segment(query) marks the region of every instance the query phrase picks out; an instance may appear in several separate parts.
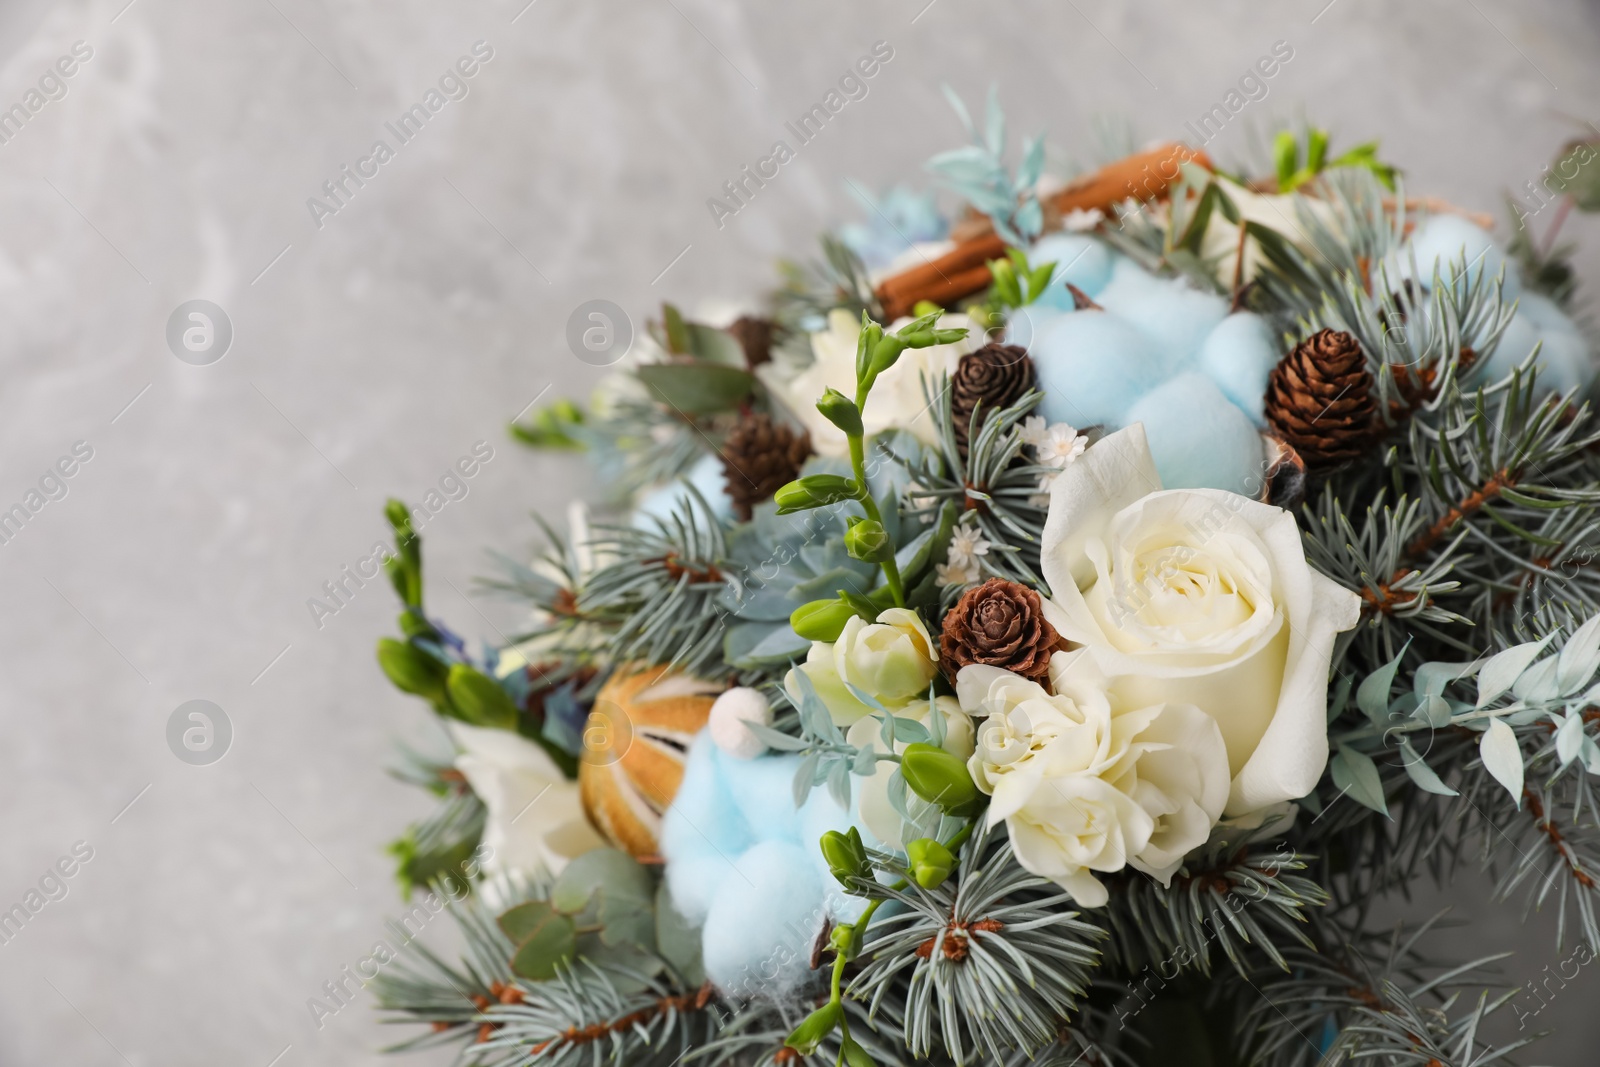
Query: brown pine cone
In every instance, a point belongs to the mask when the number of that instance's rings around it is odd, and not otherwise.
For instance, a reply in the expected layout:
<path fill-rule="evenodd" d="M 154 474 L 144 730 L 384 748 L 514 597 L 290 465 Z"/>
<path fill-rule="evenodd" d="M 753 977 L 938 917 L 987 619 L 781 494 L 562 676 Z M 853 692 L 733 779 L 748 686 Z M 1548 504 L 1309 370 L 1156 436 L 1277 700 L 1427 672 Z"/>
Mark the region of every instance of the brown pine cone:
<path fill-rule="evenodd" d="M 751 316 L 741 316 L 728 326 L 727 330 L 740 344 L 744 354 L 747 367 L 752 368 L 769 361 L 774 329 L 773 321 Z"/>
<path fill-rule="evenodd" d="M 968 454 L 971 417 L 975 409 L 980 410 L 978 427 L 980 431 L 988 413 L 1013 404 L 1036 383 L 1035 368 L 1025 349 L 1019 346 L 991 343 L 962 357 L 950 381 L 952 422 L 962 461 Z"/>
<path fill-rule="evenodd" d="M 945 617 L 939 642 L 942 665 L 952 681 L 961 667 L 974 664 L 994 666 L 1042 683 L 1047 675 L 1050 655 L 1061 646 L 1059 635 L 1044 617 L 1039 594 L 1018 583 L 996 578 L 966 591 Z"/>
<path fill-rule="evenodd" d="M 1311 473 L 1322 475 L 1361 456 L 1378 438 L 1373 391 L 1374 382 L 1359 344 L 1346 332 L 1325 329 L 1300 342 L 1271 372 L 1264 402 L 1265 418 L 1280 437 L 1298 453 Z"/>
<path fill-rule="evenodd" d="M 749 521 L 755 505 L 771 498 L 777 489 L 796 478 L 811 452 L 809 435 L 776 422 L 768 414 L 755 414 L 743 418 L 728 435 L 722 451 L 726 487 L 739 521 Z"/>

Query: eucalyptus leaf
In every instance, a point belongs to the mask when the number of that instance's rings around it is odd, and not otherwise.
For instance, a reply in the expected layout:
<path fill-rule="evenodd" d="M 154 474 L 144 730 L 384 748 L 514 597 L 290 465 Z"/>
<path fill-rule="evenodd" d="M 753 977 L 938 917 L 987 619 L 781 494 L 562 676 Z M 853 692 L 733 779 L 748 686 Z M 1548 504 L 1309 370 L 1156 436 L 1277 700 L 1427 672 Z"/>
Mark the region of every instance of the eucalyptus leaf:
<path fill-rule="evenodd" d="M 1438 775 L 1413 748 L 1409 741 L 1402 740 L 1400 747 L 1405 771 L 1414 784 L 1424 791 L 1438 795 L 1451 796 L 1459 795 L 1458 791 L 1445 784 Z"/>
<path fill-rule="evenodd" d="M 1520 644 L 1504 650 L 1489 658 L 1478 675 L 1478 695 L 1476 707 L 1483 708 L 1511 688 L 1552 638 L 1552 634 L 1539 641 Z"/>
<path fill-rule="evenodd" d="M 1600 666 L 1600 615 L 1596 615 L 1585 622 L 1569 637 L 1560 654 L 1557 670 L 1557 689 L 1562 696 L 1570 695 L 1585 685 Z"/>
<path fill-rule="evenodd" d="M 1580 711 L 1574 711 L 1562 720 L 1556 731 L 1555 738 L 1556 749 L 1562 768 L 1568 766 L 1580 753 L 1583 740 L 1585 739 L 1583 716 Z"/>
<path fill-rule="evenodd" d="M 498 924 L 516 946 L 510 967 L 516 975 L 540 982 L 555 977 L 558 967 L 570 963 L 576 952 L 576 929 L 571 919 L 555 910 L 547 902 L 532 901 L 514 907 L 499 917 Z"/>
<path fill-rule="evenodd" d="M 1372 759 L 1367 755 L 1349 747 L 1341 747 L 1330 763 L 1333 783 L 1358 803 L 1387 816 L 1388 812 L 1379 773 Z"/>
<path fill-rule="evenodd" d="M 1356 698 L 1357 706 L 1373 724 L 1381 727 L 1386 724 L 1389 708 L 1389 695 L 1405 649 L 1364 680 L 1358 688 Z"/>
<path fill-rule="evenodd" d="M 1513 729 L 1503 721 L 1497 718 L 1489 721 L 1488 727 L 1480 738 L 1479 746 L 1481 759 L 1486 770 L 1505 787 L 1520 810 L 1524 779 L 1524 765 L 1521 751 Z"/>
<path fill-rule="evenodd" d="M 753 388 L 755 379 L 747 370 L 722 364 L 700 361 L 681 361 L 668 363 L 642 365 L 635 369 L 635 374 L 656 399 L 686 415 L 703 415 L 732 410 Z"/>

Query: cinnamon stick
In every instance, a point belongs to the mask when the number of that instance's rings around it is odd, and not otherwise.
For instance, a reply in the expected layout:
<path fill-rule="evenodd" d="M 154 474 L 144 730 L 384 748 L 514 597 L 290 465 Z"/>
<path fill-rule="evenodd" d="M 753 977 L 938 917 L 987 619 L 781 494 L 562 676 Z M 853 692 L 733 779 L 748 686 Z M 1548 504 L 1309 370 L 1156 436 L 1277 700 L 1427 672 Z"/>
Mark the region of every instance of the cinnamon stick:
<path fill-rule="evenodd" d="M 1006 242 L 991 230 L 969 239 L 935 260 L 913 267 L 882 281 L 875 291 L 890 322 L 909 313 L 919 301 L 927 300 L 946 307 L 985 288 L 993 281 L 986 263 L 1005 254 Z M 1204 152 L 1173 143 L 1120 160 L 1076 181 L 1046 199 L 1049 210 L 1056 218 L 1076 210 L 1105 210 L 1126 199 L 1150 200 L 1162 197 L 1179 174 L 1179 163 L 1189 160 L 1209 169 L 1212 162 Z"/>

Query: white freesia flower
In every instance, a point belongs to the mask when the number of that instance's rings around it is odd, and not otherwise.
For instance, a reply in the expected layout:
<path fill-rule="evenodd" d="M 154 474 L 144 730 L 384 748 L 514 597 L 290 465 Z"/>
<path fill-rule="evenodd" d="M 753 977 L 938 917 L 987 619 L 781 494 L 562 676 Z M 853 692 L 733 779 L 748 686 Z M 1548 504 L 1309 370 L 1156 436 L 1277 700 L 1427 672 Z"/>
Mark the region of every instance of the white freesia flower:
<path fill-rule="evenodd" d="M 1359 619 L 1359 597 L 1310 568 L 1294 517 L 1282 510 L 1222 490 L 1162 490 L 1141 425 L 1136 424 L 1100 440 L 1054 481 L 1042 543 L 1042 570 L 1054 596 L 1045 606 L 1046 616 L 1064 638 L 1085 648 L 1119 702 L 1128 707 L 1192 703 L 1216 721 L 1226 745 L 1233 782 L 1225 812 L 1232 816 L 1305 795 L 1314 787 L 1327 761 L 1326 700 L 1329 666 L 1336 633 L 1352 628 Z"/>
<path fill-rule="evenodd" d="M 959 342 L 903 351 L 894 366 L 877 378 L 862 414 L 865 433 L 869 437 L 891 429 L 906 429 L 927 445 L 937 444 L 936 426 L 921 384 L 925 375 L 936 390 L 943 378 L 954 372 L 961 356 L 981 346 L 984 332 L 965 315 L 951 314 L 943 316 L 935 326 L 940 329 L 967 328 L 968 336 Z M 774 364 L 765 364 L 757 370 L 764 383 L 808 431 L 814 450 L 822 456 L 843 457 L 848 455 L 847 437 L 815 409 L 816 402 L 830 386 L 852 399 L 856 393 L 855 363 L 860 321 L 840 308 L 829 313 L 827 329 L 811 335 L 814 363 L 787 381 L 780 380 Z M 912 320 L 903 318 L 885 327 L 886 335 Z"/>
<path fill-rule="evenodd" d="M 1203 239 L 1200 256 L 1205 262 L 1215 262 L 1219 278 L 1230 280 L 1237 274 L 1244 282 L 1253 279 L 1260 269 L 1264 256 L 1255 240 L 1240 241 L 1241 226 L 1247 222 L 1266 227 L 1303 249 L 1309 249 L 1312 244 L 1310 233 L 1300 213 L 1306 210 L 1319 225 L 1337 231 L 1336 216 L 1331 205 L 1324 200 L 1290 194 L 1263 194 L 1254 192 L 1217 175 L 1214 179 L 1239 211 L 1240 222 L 1230 222 L 1221 211 L 1213 212 Z M 1243 272 L 1238 271 L 1238 257 L 1242 248 L 1244 256 Z"/>
<path fill-rule="evenodd" d="M 889 786 L 896 768 L 896 763 L 886 760 L 878 763 L 872 776 L 854 779 L 857 792 L 860 825 L 886 847 L 898 850 L 909 844 L 907 822 L 895 809 L 889 798 Z M 931 730 L 934 709 L 944 718 L 944 749 L 959 758 L 966 759 L 973 754 L 973 723 L 954 698 L 940 696 L 934 701 L 935 708 L 931 711 L 924 700 L 899 713 L 901 718 L 913 718 Z M 885 751 L 881 736 L 882 718 L 874 714 L 859 720 L 847 731 L 846 740 L 850 745 L 879 752 Z M 908 744 L 896 737 L 896 753 L 903 753 Z M 922 803 L 913 795 L 908 795 L 908 804 Z M 911 714 L 920 708 L 921 715 Z"/>
<path fill-rule="evenodd" d="M 1093 660 L 1076 652 L 1054 654 L 1051 663 L 1052 693 L 1036 683 L 998 668 L 976 665 L 963 668 L 957 678 L 958 699 L 965 710 L 986 717 L 978 727 L 969 769 L 980 789 L 992 795 L 988 818 L 990 825 L 1005 821 L 1023 867 L 1061 883 L 1085 907 L 1104 905 L 1108 894 L 1093 874 L 1131 865 L 1167 884 L 1187 853 L 1205 842 L 1220 815 L 1230 787 L 1226 750 L 1216 723 L 1198 709 L 1184 704 L 1163 704 L 1126 710 L 1116 706 Z"/>
<path fill-rule="evenodd" d="M 846 683 L 892 708 L 926 696 L 937 669 L 937 646 L 916 611 L 892 607 L 881 612 L 873 624 L 858 617 L 851 618 L 835 643 L 813 642 L 806 663 L 788 673 L 785 687 L 797 701 L 800 697 L 794 670 L 805 671 L 836 723 L 847 727 L 873 710 L 850 693 Z"/>
<path fill-rule="evenodd" d="M 486 874 L 494 875 L 552 876 L 558 874 L 572 858 L 607 844 L 583 813 L 577 782 L 567 779 L 548 754 L 535 743 L 507 730 L 477 727 L 454 721 L 448 724 L 451 735 L 462 750 L 454 764 L 489 810 L 482 841 L 492 852 L 483 863 Z"/>

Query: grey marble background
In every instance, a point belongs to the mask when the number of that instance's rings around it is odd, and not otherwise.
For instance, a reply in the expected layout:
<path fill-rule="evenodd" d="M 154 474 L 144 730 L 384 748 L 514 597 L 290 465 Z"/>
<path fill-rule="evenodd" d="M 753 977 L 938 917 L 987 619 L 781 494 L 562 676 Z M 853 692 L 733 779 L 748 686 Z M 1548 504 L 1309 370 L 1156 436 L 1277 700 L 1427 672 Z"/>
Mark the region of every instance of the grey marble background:
<path fill-rule="evenodd" d="M 1063 164 L 1091 155 L 1096 118 L 1128 118 L 1142 138 L 1176 137 L 1279 38 L 1295 57 L 1212 147 L 1226 159 L 1246 150 L 1245 121 L 1306 114 L 1348 144 L 1375 135 L 1419 190 L 1488 212 L 1600 115 L 1600 12 L 1592 5 L 1535 0 L 1043 3 L 622 0 L 392 0 L 6 0 L 0 8 L 0 107 L 19 100 L 80 39 L 94 55 L 0 152 L 0 509 L 18 501 L 77 440 L 94 456 L 0 554 L 1 910 L 16 902 L 80 840 L 94 856 L 0 953 L 0 1064 L 287 1066 L 375 1064 L 386 1039 L 365 995 L 317 1029 L 305 1001 L 369 948 L 399 904 L 381 848 L 426 802 L 384 775 L 396 737 L 427 738 L 427 713 L 383 682 L 370 651 L 395 614 L 390 591 L 374 583 L 318 628 L 305 601 L 384 534 L 379 505 L 389 493 L 416 499 L 479 439 L 494 445 L 494 460 L 426 529 L 429 601 L 467 632 L 492 637 L 508 609 L 470 593 L 487 545 L 521 553 L 532 543 L 531 508 L 550 514 L 590 488 L 582 465 L 528 453 L 506 439 L 504 424 L 541 392 L 580 394 L 596 376 L 565 349 L 564 323 L 579 302 L 606 297 L 642 315 L 664 298 L 692 307 L 756 297 L 776 255 L 808 252 L 817 230 L 861 215 L 842 179 L 881 188 L 961 137 L 936 85 L 946 80 L 971 100 L 998 81 L 1015 131 L 1048 129 Z M 880 38 L 896 52 L 870 89 L 720 231 L 704 203 Z M 469 86 L 319 229 L 305 204 L 480 39 L 494 52 Z M 168 314 L 191 297 L 222 305 L 235 330 L 227 357 L 208 367 L 180 363 L 164 343 Z M 221 762 L 193 768 L 168 751 L 165 724 L 178 704 L 199 697 L 224 707 L 236 736 Z M 1565 1028 L 1539 1058 L 1576 1065 L 1597 1060 L 1596 978 L 1587 973 L 1536 1021 Z M 1557 961 L 1550 930 L 1480 906 L 1483 921 L 1457 948 L 1522 947 L 1526 974 Z M 1574 219 L 1586 282 L 1600 285 L 1600 226 Z"/>

